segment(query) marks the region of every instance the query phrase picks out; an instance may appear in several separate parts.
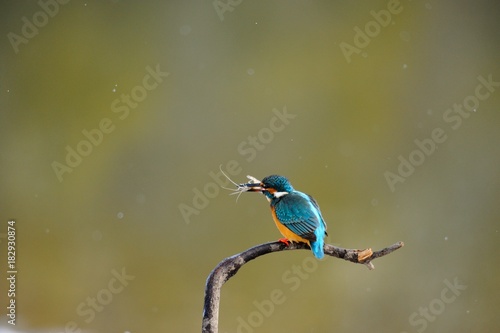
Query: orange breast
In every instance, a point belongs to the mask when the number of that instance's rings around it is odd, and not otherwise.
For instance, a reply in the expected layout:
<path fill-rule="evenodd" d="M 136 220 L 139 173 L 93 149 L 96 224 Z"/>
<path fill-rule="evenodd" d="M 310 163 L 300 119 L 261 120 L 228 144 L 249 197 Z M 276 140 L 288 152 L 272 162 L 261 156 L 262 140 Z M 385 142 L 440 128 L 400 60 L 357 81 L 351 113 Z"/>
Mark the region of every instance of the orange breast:
<path fill-rule="evenodd" d="M 286 238 L 291 241 L 298 242 L 302 242 L 307 244 L 310 245 L 310 244 L 309 240 L 307 240 L 301 237 L 293 232 L 280 222 L 277 217 L 274 210 L 272 209 L 271 208 L 273 219 L 278 229 L 282 235 Z"/>

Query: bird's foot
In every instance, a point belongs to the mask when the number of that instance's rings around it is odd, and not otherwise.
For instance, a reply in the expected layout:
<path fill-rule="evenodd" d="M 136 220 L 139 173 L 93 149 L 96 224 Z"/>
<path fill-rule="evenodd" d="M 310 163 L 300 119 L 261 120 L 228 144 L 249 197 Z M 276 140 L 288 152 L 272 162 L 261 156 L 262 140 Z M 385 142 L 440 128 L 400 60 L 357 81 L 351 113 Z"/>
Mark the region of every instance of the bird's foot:
<path fill-rule="evenodd" d="M 286 246 L 290 246 L 288 245 L 290 244 L 288 239 L 286 238 L 280 238 L 278 241 L 285 244 Z"/>

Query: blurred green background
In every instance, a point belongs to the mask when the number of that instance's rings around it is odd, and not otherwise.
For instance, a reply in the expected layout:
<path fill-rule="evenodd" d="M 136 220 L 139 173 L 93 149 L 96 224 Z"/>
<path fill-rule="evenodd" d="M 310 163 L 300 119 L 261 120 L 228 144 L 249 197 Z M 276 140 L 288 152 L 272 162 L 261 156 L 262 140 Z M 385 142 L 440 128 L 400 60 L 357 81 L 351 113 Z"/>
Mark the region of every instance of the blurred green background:
<path fill-rule="evenodd" d="M 0 162 L 2 177 L 0 192 L 0 329 L 27 332 L 200 332 L 205 279 L 216 264 L 226 257 L 281 236 L 273 224 L 265 198 L 256 194 L 242 195 L 237 202 L 218 186 L 209 174 L 233 167 L 233 180 L 243 182 L 247 173 L 260 179 L 274 172 L 288 177 L 296 188 L 317 198 L 329 228 L 328 243 L 350 248 L 380 248 L 404 240 L 405 248 L 374 262 L 376 270 L 330 258 L 316 263 L 308 250 L 267 255 L 246 265 L 223 287 L 219 332 L 492 332 L 500 330 L 497 250 L 500 239 L 500 83 L 500 4 L 496 1 L 380 1 L 67 1 L 3 1 L 0 13 Z M 7 220 L 17 221 L 17 326 L 7 324 Z M 385 176 L 397 174 L 402 158 L 418 164 L 402 177 L 390 185 Z M 274 290 L 282 292 L 281 303 L 260 311 Z M 433 130 L 441 128 L 445 141 L 431 144 Z M 421 153 L 415 141 L 427 142 L 428 154 Z M 452 110 L 465 102 L 476 112 Z M 66 157 L 71 148 L 87 156 Z M 294 265 L 310 271 L 305 275 L 294 273 Z M 493 81 L 487 87 L 478 78 Z M 277 114 L 290 117 L 276 121 Z M 125 272 L 124 282 L 115 278 Z"/>

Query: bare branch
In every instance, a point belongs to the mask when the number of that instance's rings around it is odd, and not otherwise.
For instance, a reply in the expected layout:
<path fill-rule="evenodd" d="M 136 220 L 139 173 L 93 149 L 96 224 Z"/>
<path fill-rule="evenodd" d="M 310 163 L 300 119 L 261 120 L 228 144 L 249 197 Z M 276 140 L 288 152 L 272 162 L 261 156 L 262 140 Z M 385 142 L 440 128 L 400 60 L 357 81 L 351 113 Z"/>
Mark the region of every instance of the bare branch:
<path fill-rule="evenodd" d="M 281 242 L 278 241 L 261 244 L 251 248 L 243 252 L 227 258 L 220 262 L 214 269 L 209 276 L 206 283 L 204 306 L 202 329 L 202 333 L 218 333 L 218 328 L 219 306 L 221 289 L 223 284 L 238 272 L 241 267 L 248 262 L 260 256 L 274 252 L 304 249 L 310 250 L 310 247 L 304 243 L 290 243 L 288 246 Z M 381 250 L 374 252 L 369 248 L 364 250 L 340 248 L 329 244 L 324 244 L 324 253 L 331 256 L 355 263 L 363 264 L 370 269 L 374 269 L 372 262 L 373 260 L 384 256 L 404 246 L 404 242 L 399 242 Z"/>

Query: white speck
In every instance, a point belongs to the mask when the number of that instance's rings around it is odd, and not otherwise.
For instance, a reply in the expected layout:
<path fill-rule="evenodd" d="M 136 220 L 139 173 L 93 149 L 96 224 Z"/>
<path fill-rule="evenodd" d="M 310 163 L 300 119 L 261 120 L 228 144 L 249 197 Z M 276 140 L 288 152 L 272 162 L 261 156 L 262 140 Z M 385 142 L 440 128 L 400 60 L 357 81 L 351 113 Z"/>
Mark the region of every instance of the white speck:
<path fill-rule="evenodd" d="M 328 165 L 323 166 L 326 168 L 328 168 Z"/>
<path fill-rule="evenodd" d="M 51 230 L 47 228 L 46 230 L 45 228 L 45 233 L 47 233 L 47 235 L 50 231 Z"/>
<path fill-rule="evenodd" d="M 7 93 L 11 92 L 10 91 L 10 89 L 7 89 Z"/>
<path fill-rule="evenodd" d="M 344 141 L 342 143 L 341 141 L 337 149 L 343 156 L 349 157 L 353 156 L 354 152 L 354 147 L 350 142 Z"/>
<path fill-rule="evenodd" d="M 466 310 L 466 313 L 469 314 L 470 314 L 470 310 Z"/>
<path fill-rule="evenodd" d="M 115 84 L 113 90 L 112 88 L 112 92 L 116 92 L 117 90 L 117 84 Z"/>
<path fill-rule="evenodd" d="M 92 233 L 92 239 L 96 241 L 100 241 L 102 238 L 102 233 L 98 230 L 97 230 Z"/>
<path fill-rule="evenodd" d="M 254 75 L 255 74 L 255 70 L 252 68 L 251 68 L 247 69 L 248 76 L 249 75 Z"/>
<path fill-rule="evenodd" d="M 124 213 L 123 212 L 119 212 L 117 215 L 117 216 L 118 219 L 122 219 L 124 217 Z"/>
<path fill-rule="evenodd" d="M 445 236 L 444 239 L 446 242 L 448 240 L 448 236 Z"/>
<path fill-rule="evenodd" d="M 407 64 L 403 64 L 402 68 L 403 66 L 403 69 L 407 69 L 408 65 Z"/>
<path fill-rule="evenodd" d="M 401 31 L 400 33 L 400 37 L 403 41 L 407 42 L 411 40 L 411 36 L 409 32 L 405 31 Z"/>
<path fill-rule="evenodd" d="M 179 31 L 181 35 L 186 36 L 192 31 L 192 29 L 190 25 L 183 25 L 179 30 Z"/>
<path fill-rule="evenodd" d="M 146 198 L 144 194 L 142 193 L 138 193 L 140 194 L 137 194 L 136 198 L 136 202 L 140 204 L 144 204 L 146 202 Z"/>
<path fill-rule="evenodd" d="M 473 112 L 476 112 L 477 109 L 473 109 Z"/>

